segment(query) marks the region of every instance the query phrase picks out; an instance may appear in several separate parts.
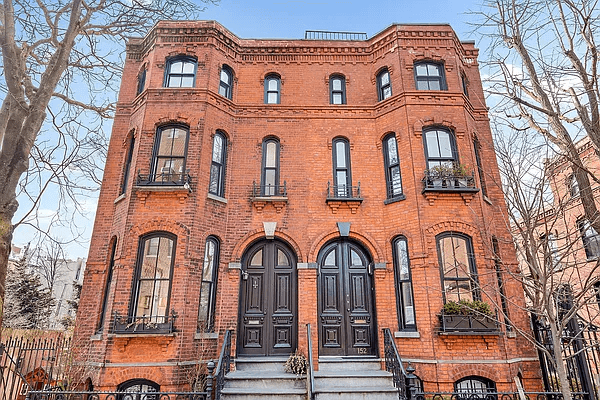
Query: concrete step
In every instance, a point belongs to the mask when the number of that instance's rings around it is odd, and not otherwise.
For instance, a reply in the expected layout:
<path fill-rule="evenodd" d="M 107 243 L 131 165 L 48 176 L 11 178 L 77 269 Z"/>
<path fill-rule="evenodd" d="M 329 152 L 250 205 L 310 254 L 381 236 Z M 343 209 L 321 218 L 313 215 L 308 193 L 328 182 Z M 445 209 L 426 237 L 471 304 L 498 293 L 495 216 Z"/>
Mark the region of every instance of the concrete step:
<path fill-rule="evenodd" d="M 319 357 L 319 371 L 352 371 L 381 370 L 381 359 L 374 357 L 355 357 L 351 358 L 343 357 Z"/>
<path fill-rule="evenodd" d="M 306 389 L 274 389 L 270 388 L 268 389 L 246 388 L 232 388 L 232 389 L 225 387 L 221 393 L 221 399 L 226 400 L 306 400 Z"/>
<path fill-rule="evenodd" d="M 355 371 L 315 371 L 315 384 L 317 388 L 322 387 L 358 387 L 362 386 L 367 382 L 369 386 L 388 387 L 393 386 L 393 376 L 389 372 L 380 370 L 359 370 Z"/>
<path fill-rule="evenodd" d="M 300 375 L 300 376 L 288 373 L 276 371 L 256 371 L 244 370 L 242 371 L 233 371 L 226 376 L 226 387 L 231 389 L 236 388 L 250 388 L 265 389 L 269 388 L 282 389 L 306 389 L 306 375 Z"/>
<path fill-rule="evenodd" d="M 315 400 L 398 400 L 398 391 L 394 388 L 383 388 L 378 386 L 374 387 L 365 386 L 361 388 L 334 387 L 324 390 L 315 391 Z"/>
<path fill-rule="evenodd" d="M 277 371 L 284 372 L 284 365 L 288 357 L 241 357 L 234 360 L 237 371 L 245 371 L 249 370 L 254 371 Z"/>

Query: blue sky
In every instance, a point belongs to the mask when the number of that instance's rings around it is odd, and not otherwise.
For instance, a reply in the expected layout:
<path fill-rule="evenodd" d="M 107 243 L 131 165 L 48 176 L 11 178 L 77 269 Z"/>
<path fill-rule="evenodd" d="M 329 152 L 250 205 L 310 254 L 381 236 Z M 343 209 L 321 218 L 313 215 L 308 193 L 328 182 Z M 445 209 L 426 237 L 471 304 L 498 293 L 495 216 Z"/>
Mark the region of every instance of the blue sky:
<path fill-rule="evenodd" d="M 221 0 L 219 6 L 211 5 L 200 15 L 201 19 L 218 21 L 238 37 L 246 39 L 257 38 L 269 38 L 298 39 L 303 38 L 305 30 L 314 30 L 364 32 L 370 38 L 394 23 L 449 23 L 454 29 L 461 40 L 478 40 L 469 23 L 477 22 L 477 17 L 468 13 L 481 9 L 482 0 L 430 0 L 426 1 L 386 0 L 359 1 L 321 0 Z M 65 247 L 70 258 L 87 257 L 89 242 L 93 227 L 97 198 L 83 198 L 83 207 L 88 218 L 79 218 L 71 228 L 60 228 L 51 230 L 54 236 L 66 241 L 73 236 L 73 229 L 83 233 L 78 243 L 72 243 Z M 47 195 L 42 202 L 39 214 L 40 226 L 45 230 L 55 215 L 56 199 Z M 19 246 L 25 245 L 32 240 L 34 230 L 23 225 L 15 231 L 13 243 Z M 15 221 L 25 212 L 28 203 L 26 199 L 19 199 L 22 206 L 17 214 Z"/>

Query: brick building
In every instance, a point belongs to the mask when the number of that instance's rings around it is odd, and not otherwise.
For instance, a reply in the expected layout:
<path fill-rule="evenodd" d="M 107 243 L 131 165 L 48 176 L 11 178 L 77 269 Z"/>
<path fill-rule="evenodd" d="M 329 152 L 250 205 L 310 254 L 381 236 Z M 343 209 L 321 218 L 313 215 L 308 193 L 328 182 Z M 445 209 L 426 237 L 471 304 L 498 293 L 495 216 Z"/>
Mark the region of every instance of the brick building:
<path fill-rule="evenodd" d="M 507 280 L 499 287 L 498 265 L 516 267 L 514 251 L 502 216 L 505 210 L 497 169 L 474 43 L 460 42 L 449 25 L 392 25 L 369 39 L 360 35 L 316 33 L 302 40 L 242 40 L 214 21 L 159 22 L 144 39 L 130 39 L 85 278 L 75 337 L 86 346 L 85 361 L 96 370 L 90 377 L 95 388 L 115 389 L 140 384 L 159 386 L 161 390 L 190 389 L 189 371 L 204 358 L 216 357 L 226 330 L 232 329 L 234 357 L 284 357 L 297 349 L 307 354 L 307 323 L 312 326 L 313 353 L 317 370 L 326 358 L 375 358 L 383 356 L 383 328 L 390 328 L 403 361 L 411 361 L 426 390 L 451 390 L 462 382 L 514 391 L 514 378 L 519 375 L 526 389 L 538 389 L 539 365 L 534 350 L 499 318 L 499 324 L 463 328 L 441 320 L 440 313 L 445 301 L 481 299 L 510 315 L 519 329 L 529 330 L 519 284 Z"/>

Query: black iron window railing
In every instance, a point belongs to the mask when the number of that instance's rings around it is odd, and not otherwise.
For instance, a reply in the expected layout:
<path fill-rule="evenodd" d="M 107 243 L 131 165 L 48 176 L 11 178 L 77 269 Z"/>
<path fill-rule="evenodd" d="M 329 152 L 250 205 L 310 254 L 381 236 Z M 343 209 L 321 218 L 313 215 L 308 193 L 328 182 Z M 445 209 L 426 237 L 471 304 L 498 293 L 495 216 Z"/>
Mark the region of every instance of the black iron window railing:
<path fill-rule="evenodd" d="M 479 191 L 475 184 L 475 178 L 473 173 L 469 174 L 447 173 L 442 174 L 435 171 L 426 170 L 423 179 L 423 192 L 441 191 L 446 192 L 475 192 Z"/>
<path fill-rule="evenodd" d="M 328 181 L 327 188 L 327 200 L 347 200 L 362 201 L 360 183 L 359 181 L 357 186 L 345 185 L 332 185 Z"/>
<path fill-rule="evenodd" d="M 169 334 L 175 332 L 175 322 L 177 315 L 173 309 L 171 315 L 163 316 L 123 316 L 116 312 L 114 314 L 112 333 L 119 334 Z"/>
<path fill-rule="evenodd" d="M 312 40 L 335 40 L 362 41 L 367 40 L 367 34 L 360 32 L 344 32 L 328 31 L 324 31 L 306 30 L 305 33 L 305 39 Z"/>
<path fill-rule="evenodd" d="M 285 181 L 284 181 L 283 185 L 261 184 L 257 184 L 255 180 L 253 182 L 252 196 L 255 198 L 260 197 L 287 197 L 287 185 Z"/>
<path fill-rule="evenodd" d="M 500 330 L 497 312 L 493 315 L 475 314 L 447 314 L 442 311 L 440 315 L 440 332 L 443 333 L 466 334 L 491 333 L 498 333 Z"/>
<path fill-rule="evenodd" d="M 138 172 L 136 184 L 138 186 L 188 186 L 188 188 L 191 183 L 191 176 L 189 175 L 189 171 L 176 173 L 170 170 L 156 173 L 148 174 L 142 174 Z"/>

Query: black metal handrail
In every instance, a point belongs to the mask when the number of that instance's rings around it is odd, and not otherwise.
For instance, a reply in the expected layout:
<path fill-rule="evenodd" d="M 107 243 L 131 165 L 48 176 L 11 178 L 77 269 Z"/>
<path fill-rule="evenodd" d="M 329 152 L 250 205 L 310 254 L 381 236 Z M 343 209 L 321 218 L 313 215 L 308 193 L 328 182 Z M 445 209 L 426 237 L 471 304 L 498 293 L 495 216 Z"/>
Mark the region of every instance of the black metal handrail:
<path fill-rule="evenodd" d="M 285 197 L 287 196 L 287 185 L 285 180 L 283 185 L 259 184 L 256 183 L 256 181 L 253 181 L 253 186 L 252 195 L 254 198 L 261 197 L 272 197 L 276 196 Z"/>
<path fill-rule="evenodd" d="M 360 181 L 356 186 L 346 185 L 332 185 L 329 181 L 327 184 L 327 200 L 351 200 L 362 201 L 360 185 Z"/>
<path fill-rule="evenodd" d="M 207 400 L 211 400 L 211 393 L 207 392 L 134 392 L 102 391 L 73 391 L 51 390 L 35 390 L 27 393 L 26 400 L 125 400 Z"/>
<path fill-rule="evenodd" d="M 308 400 L 313 400 L 314 396 L 314 386 L 315 388 L 314 379 L 314 375 L 313 354 L 312 349 L 311 328 L 311 324 L 306 324 L 307 329 L 308 347 L 308 361 L 307 376 L 307 380 Z"/>
<path fill-rule="evenodd" d="M 423 191 L 473 191 L 475 192 L 479 190 L 476 186 L 474 172 L 470 174 L 454 173 L 450 172 L 446 173 L 441 173 L 429 170 L 425 170 L 423 180 L 422 178 L 423 186 Z"/>
<path fill-rule="evenodd" d="M 117 312 L 115 312 L 112 326 L 112 333 L 119 334 L 139 334 L 146 333 L 169 334 L 175 332 L 175 321 L 178 316 L 173 309 L 171 315 L 151 316 L 125 316 L 121 315 Z"/>
<path fill-rule="evenodd" d="M 173 172 L 165 173 L 161 173 L 141 174 L 140 170 L 138 173 L 136 183 L 137 186 L 183 186 L 187 185 L 188 187 L 191 183 L 191 177 L 188 170 L 185 172 L 181 172 L 177 173 Z"/>
<path fill-rule="evenodd" d="M 344 32 L 328 31 L 324 31 L 306 30 L 305 33 L 305 39 L 312 40 L 367 40 L 367 33 L 357 32 Z"/>
<path fill-rule="evenodd" d="M 231 356 L 231 337 L 232 333 L 231 330 L 226 330 L 217 366 L 214 375 L 215 379 L 214 396 L 215 400 L 219 400 L 221 397 L 221 392 L 224 386 L 225 380 L 225 375 L 230 372 Z"/>
<path fill-rule="evenodd" d="M 410 394 L 407 385 L 409 379 L 409 375 L 404 367 L 391 332 L 389 328 L 383 328 L 384 340 L 385 367 L 388 372 L 392 373 L 394 386 L 398 389 L 398 395 L 400 400 L 405 400 L 410 398 Z"/>

